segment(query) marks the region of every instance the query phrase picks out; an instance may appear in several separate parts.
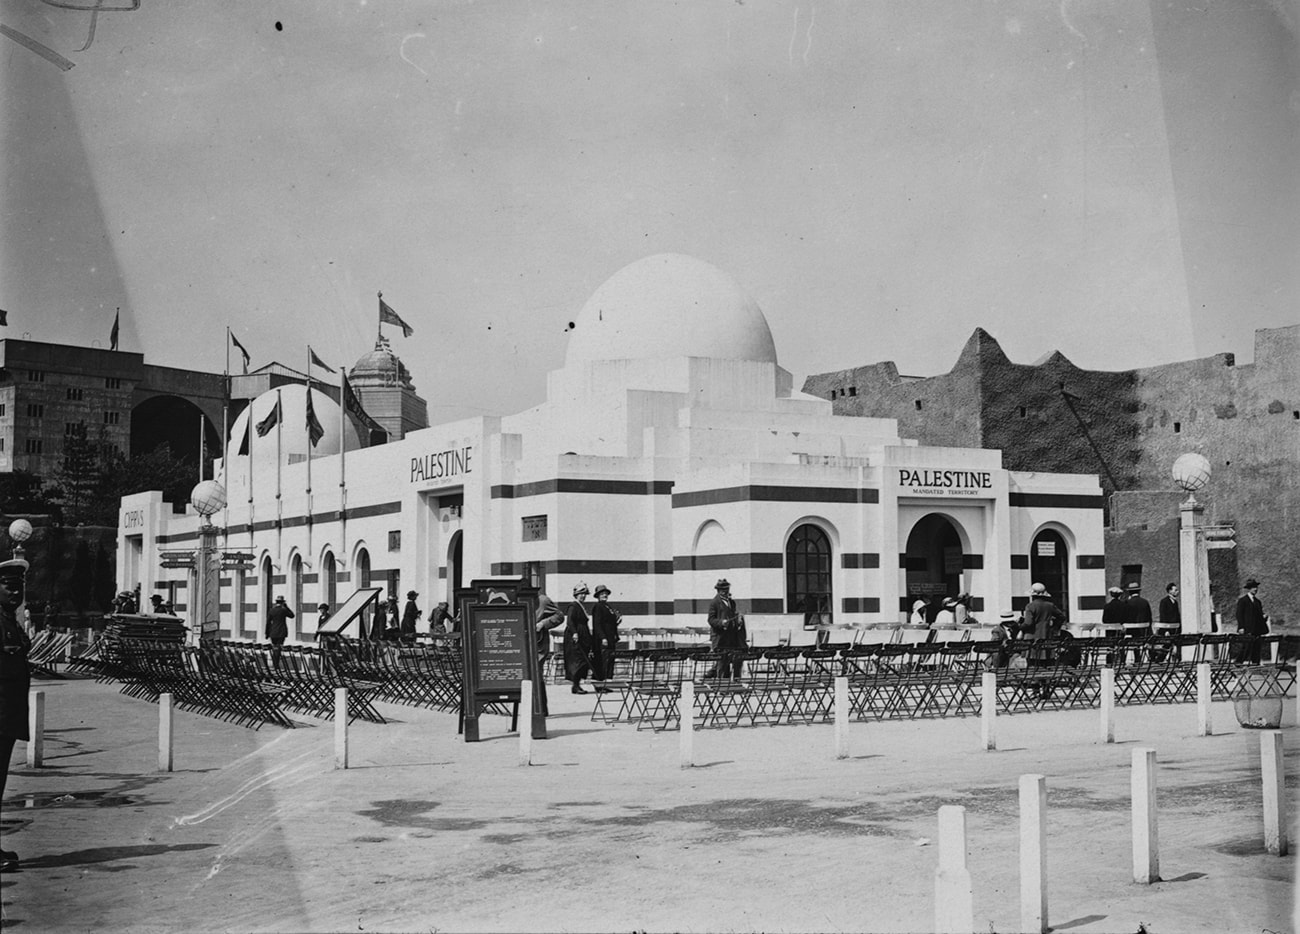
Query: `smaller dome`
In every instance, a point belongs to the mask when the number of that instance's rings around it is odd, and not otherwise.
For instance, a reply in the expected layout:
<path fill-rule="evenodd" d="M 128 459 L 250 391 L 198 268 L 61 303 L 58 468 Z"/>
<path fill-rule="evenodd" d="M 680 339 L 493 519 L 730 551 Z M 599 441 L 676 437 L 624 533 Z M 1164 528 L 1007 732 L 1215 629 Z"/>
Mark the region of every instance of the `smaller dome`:
<path fill-rule="evenodd" d="M 414 389 L 409 371 L 393 351 L 388 341 L 382 336 L 377 342 L 373 350 L 363 355 L 352 368 L 348 377 L 353 386 L 399 386 Z"/>

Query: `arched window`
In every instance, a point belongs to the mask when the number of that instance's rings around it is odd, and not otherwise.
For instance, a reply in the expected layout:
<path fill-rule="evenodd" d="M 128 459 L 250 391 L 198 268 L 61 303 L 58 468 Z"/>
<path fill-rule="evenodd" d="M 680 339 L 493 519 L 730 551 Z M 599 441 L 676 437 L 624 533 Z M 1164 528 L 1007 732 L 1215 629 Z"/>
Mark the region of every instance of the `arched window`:
<path fill-rule="evenodd" d="M 333 552 L 327 552 L 323 558 L 322 566 L 321 594 L 318 602 L 328 603 L 332 610 L 337 604 L 337 566 Z"/>
<path fill-rule="evenodd" d="M 831 544 L 826 532 L 813 524 L 804 524 L 793 530 L 786 544 L 786 612 L 804 614 L 805 622 L 830 623 L 832 617 Z"/>
<path fill-rule="evenodd" d="M 252 628 L 255 639 L 265 639 L 265 621 L 274 599 L 274 592 L 272 575 L 273 571 L 271 558 L 268 554 L 262 558 L 259 580 L 261 595 L 261 617 Z"/>
<path fill-rule="evenodd" d="M 291 594 L 290 598 L 291 606 L 295 614 L 294 622 L 294 632 L 295 638 L 300 638 L 302 630 L 303 600 L 303 564 L 301 555 L 295 554 L 291 562 L 290 579 L 289 583 Z"/>

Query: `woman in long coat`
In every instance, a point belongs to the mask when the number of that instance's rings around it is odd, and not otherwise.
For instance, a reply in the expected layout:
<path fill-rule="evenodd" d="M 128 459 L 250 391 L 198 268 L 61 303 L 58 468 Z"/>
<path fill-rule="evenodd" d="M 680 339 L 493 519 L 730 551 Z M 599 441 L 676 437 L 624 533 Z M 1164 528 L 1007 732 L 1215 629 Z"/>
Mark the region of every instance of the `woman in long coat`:
<path fill-rule="evenodd" d="M 591 618 L 593 638 L 593 679 L 598 682 L 608 681 L 613 677 L 618 639 L 618 630 L 622 614 L 607 602 L 611 592 L 609 588 L 601 584 L 596 587 L 594 594 L 597 601 L 591 610 Z M 596 689 L 598 693 L 606 693 L 610 689 L 599 686 Z"/>
<path fill-rule="evenodd" d="M 574 602 L 570 604 L 566 616 L 566 626 L 563 638 L 563 653 L 567 680 L 572 681 L 572 694 L 584 694 L 589 693 L 579 685 L 581 680 L 589 675 L 591 670 L 592 636 L 588 613 L 583 603 L 589 595 L 589 590 L 585 583 L 579 583 L 573 590 Z"/>

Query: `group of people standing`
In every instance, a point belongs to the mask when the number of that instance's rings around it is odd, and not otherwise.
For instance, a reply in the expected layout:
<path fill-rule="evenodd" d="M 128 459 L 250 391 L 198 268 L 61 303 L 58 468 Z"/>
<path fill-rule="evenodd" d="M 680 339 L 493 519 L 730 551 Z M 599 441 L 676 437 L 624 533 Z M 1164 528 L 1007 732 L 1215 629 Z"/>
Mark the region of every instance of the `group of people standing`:
<path fill-rule="evenodd" d="M 540 595 L 537 629 L 539 654 L 544 658 L 550 654 L 550 632 L 561 625 L 565 626 L 562 643 L 562 651 L 566 680 L 571 682 L 571 692 L 575 694 L 589 693 L 581 685 L 582 680 L 590 678 L 597 693 L 606 693 L 609 689 L 603 684 L 613 677 L 615 656 L 622 613 L 609 603 L 610 588 L 598 584 L 594 592 L 596 603 L 588 610 L 586 602 L 593 594 L 584 582 L 573 588 L 573 601 L 565 612 L 561 612 L 552 599 L 544 594 Z"/>

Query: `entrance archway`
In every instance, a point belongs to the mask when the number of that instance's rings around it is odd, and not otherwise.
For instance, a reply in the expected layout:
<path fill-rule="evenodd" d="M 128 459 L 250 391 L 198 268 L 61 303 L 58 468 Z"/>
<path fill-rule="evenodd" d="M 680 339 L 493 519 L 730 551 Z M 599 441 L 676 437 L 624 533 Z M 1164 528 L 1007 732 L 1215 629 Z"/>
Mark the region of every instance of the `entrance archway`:
<path fill-rule="evenodd" d="M 954 524 L 945 516 L 931 513 L 919 520 L 909 533 L 904 560 L 906 579 L 906 594 L 902 599 L 903 605 L 899 608 L 907 613 L 918 598 L 929 602 L 926 613 L 927 621 L 932 621 L 940 606 L 940 601 L 933 598 L 948 596 L 956 597 L 960 593 L 963 567 L 963 551 L 961 538 Z"/>
<path fill-rule="evenodd" d="M 1070 609 L 1068 548 L 1063 536 L 1056 529 L 1042 529 L 1034 538 L 1030 551 L 1030 568 L 1032 580 L 1043 584 L 1051 595 L 1052 602 L 1066 614 L 1067 618 L 1071 615 Z"/>

